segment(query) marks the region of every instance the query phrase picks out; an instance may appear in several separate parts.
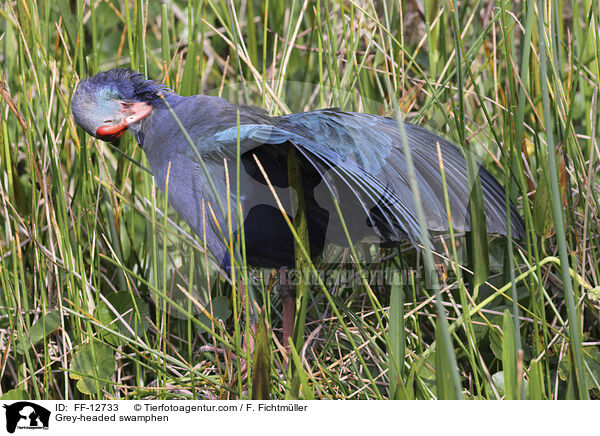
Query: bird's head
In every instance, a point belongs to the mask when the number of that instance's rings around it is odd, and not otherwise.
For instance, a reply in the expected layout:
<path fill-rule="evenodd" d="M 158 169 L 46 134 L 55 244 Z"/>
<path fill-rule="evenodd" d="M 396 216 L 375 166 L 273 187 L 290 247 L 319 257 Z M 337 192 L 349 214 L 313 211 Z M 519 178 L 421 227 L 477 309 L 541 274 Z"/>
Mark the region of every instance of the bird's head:
<path fill-rule="evenodd" d="M 162 101 L 158 94 L 169 90 L 161 84 L 148 79 L 141 74 L 128 69 L 115 69 L 99 73 L 81 82 L 72 98 L 71 109 L 75 121 L 90 135 L 107 142 L 114 142 L 129 128 L 135 130 L 139 129 L 139 122 L 151 113 L 154 108 L 161 105 Z"/>

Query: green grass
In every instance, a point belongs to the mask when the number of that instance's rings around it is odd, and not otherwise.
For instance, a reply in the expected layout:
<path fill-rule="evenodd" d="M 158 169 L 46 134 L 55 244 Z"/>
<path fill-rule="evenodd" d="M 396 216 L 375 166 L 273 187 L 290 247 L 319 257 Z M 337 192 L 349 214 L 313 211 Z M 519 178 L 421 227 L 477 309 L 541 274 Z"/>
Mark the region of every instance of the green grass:
<path fill-rule="evenodd" d="M 600 66 L 600 12 L 597 2 L 514 2 L 439 1 L 399 2 L 337 1 L 154 1 L 96 2 L 19 0 L 1 3 L 0 16 L 0 392 L 4 398 L 67 399 L 195 398 L 200 399 L 277 398 L 538 399 L 600 397 L 600 261 L 598 90 Z M 70 100 L 78 80 L 92 73 L 118 66 L 131 67 L 167 84 L 182 95 L 201 93 L 224 96 L 232 102 L 262 106 L 274 115 L 332 106 L 392 116 L 397 108 L 407 120 L 437 131 L 474 154 L 500 179 L 526 222 L 527 238 L 519 242 L 474 231 L 470 241 L 457 234 L 418 255 L 408 244 L 393 250 L 329 248 L 323 256 L 341 255 L 358 278 L 343 286 L 347 275 L 340 264 L 306 265 L 330 280 L 314 280 L 305 299 L 304 335 L 295 338 L 290 373 L 282 370 L 280 301 L 274 272 L 242 269 L 230 281 L 221 278 L 201 239 L 193 235 L 157 190 L 143 153 L 129 134 L 117 149 L 83 134 L 70 117 Z M 244 333 L 260 312 L 266 314 L 258 329 L 254 356 L 244 351 Z M 376 270 L 385 283 L 371 281 Z"/>

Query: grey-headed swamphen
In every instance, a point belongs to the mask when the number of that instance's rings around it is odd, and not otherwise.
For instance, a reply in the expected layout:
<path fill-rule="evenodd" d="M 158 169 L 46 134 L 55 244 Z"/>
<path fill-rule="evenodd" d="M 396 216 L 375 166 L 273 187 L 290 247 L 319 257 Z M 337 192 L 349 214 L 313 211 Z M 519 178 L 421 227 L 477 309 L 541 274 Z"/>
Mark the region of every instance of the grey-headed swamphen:
<path fill-rule="evenodd" d="M 296 207 L 289 192 L 287 156 L 291 148 L 295 150 L 301 175 L 311 256 L 319 256 L 327 242 L 348 246 L 348 239 L 332 197 L 338 201 L 351 243 L 364 241 L 389 245 L 408 240 L 422 243 L 402 144 L 403 137 L 396 120 L 380 116 L 329 109 L 272 117 L 259 108 L 232 104 L 222 98 L 203 95 L 181 97 L 162 85 L 128 69 L 115 69 L 97 74 L 80 83 L 70 104 L 75 121 L 89 134 L 104 141 L 114 142 L 129 128 L 143 149 L 159 187 L 164 191 L 168 174 L 168 200 L 190 227 L 206 242 L 211 253 L 224 268 L 229 268 L 229 254 L 222 234 L 227 228 L 226 203 L 230 201 L 235 232 L 237 140 L 239 136 L 241 159 L 240 202 L 242 207 L 247 260 L 250 265 L 265 267 L 281 267 L 294 265 L 294 238 L 256 161 L 260 162 L 271 184 L 278 189 L 287 214 L 293 217 Z M 453 226 L 458 231 L 469 231 L 469 187 L 463 154 L 455 145 L 428 130 L 406 123 L 403 129 L 411 151 L 429 231 L 449 230 L 437 149 L 439 143 L 444 164 Z M 507 234 L 504 191 L 500 183 L 481 165 L 479 171 L 489 233 Z M 511 212 L 512 235 L 517 238 L 524 235 L 523 222 L 513 206 Z M 224 161 L 228 161 L 231 190 L 227 190 Z M 174 118 L 168 107 L 174 112 L 196 148 L 192 147 L 184 132 Z M 284 331 L 284 341 L 292 333 Z"/>

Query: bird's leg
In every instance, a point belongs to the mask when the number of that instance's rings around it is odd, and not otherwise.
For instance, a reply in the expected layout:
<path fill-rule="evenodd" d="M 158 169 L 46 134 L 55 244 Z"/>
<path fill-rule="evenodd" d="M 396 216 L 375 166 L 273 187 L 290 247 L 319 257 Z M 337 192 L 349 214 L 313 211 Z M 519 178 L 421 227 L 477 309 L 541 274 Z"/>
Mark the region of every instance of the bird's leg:
<path fill-rule="evenodd" d="M 283 307 L 282 313 L 283 323 L 283 341 L 282 343 L 287 355 L 289 356 L 290 346 L 290 340 L 293 336 L 295 312 L 295 301 L 296 293 L 294 284 L 284 282 L 280 284 L 279 291 Z"/>

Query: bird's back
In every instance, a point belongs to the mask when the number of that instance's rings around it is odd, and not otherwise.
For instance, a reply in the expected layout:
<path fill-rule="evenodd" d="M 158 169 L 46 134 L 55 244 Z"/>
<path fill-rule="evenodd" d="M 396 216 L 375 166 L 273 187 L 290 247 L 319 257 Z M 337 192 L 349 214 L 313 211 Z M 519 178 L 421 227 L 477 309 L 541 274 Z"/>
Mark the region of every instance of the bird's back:
<path fill-rule="evenodd" d="M 206 163 L 224 204 L 229 200 L 223 194 L 233 190 L 227 188 L 224 176 L 224 159 L 228 164 L 230 174 L 235 165 L 237 136 L 242 143 L 243 183 L 241 200 L 246 208 L 246 232 L 257 265 L 276 266 L 293 263 L 293 239 L 285 221 L 267 189 L 265 180 L 256 163 L 256 157 L 260 161 L 272 185 L 289 190 L 287 178 L 287 154 L 291 146 L 297 149 L 304 182 L 312 244 L 321 251 L 326 242 L 348 245 L 344 228 L 348 228 L 353 244 L 362 240 L 387 244 L 407 239 L 420 240 L 415 206 L 402 144 L 406 138 L 412 154 L 428 226 L 431 231 L 447 231 L 449 221 L 446 211 L 437 148 L 439 142 L 443 159 L 454 228 L 459 231 L 469 231 L 470 221 L 468 206 L 470 191 L 464 156 L 455 145 L 428 130 L 405 123 L 403 134 L 396 120 L 379 116 L 330 109 L 273 117 L 258 108 L 234 105 L 221 98 L 204 96 L 184 97 L 174 96 L 167 99 Z M 217 216 L 215 197 L 211 194 L 206 176 L 200 169 L 196 155 L 167 109 L 156 112 L 146 123 L 154 127 L 151 141 L 147 139 L 148 131 L 144 132 L 144 148 L 160 185 L 164 185 L 168 162 L 177 167 L 170 201 L 196 232 L 202 234 L 206 224 L 197 217 L 206 215 L 198 212 L 204 207 L 198 199 L 210 203 Z M 498 182 L 484 167 L 480 167 L 488 232 L 507 234 L 504 206 L 504 191 Z M 513 236 L 523 235 L 522 221 L 513 207 L 512 216 Z M 218 257 L 225 250 L 214 228 L 210 238 Z M 331 193 L 341 206 L 344 218 L 339 218 Z"/>

